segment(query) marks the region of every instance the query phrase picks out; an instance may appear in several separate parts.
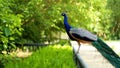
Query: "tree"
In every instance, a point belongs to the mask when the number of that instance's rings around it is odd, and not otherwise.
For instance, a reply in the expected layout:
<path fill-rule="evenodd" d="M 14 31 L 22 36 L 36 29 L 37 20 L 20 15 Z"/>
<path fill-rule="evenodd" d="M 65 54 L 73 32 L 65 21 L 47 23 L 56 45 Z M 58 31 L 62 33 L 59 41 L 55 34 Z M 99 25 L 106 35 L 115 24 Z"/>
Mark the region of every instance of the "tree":
<path fill-rule="evenodd" d="M 120 39 L 120 11 L 119 13 L 120 9 L 119 6 L 120 8 L 120 3 L 119 5 L 120 1 L 118 0 L 109 0 L 106 2 L 108 2 L 107 6 L 112 12 L 111 17 L 112 21 L 111 22 L 112 24 L 110 30 L 111 30 L 111 34 L 110 32 L 112 38 L 115 39 Z"/>

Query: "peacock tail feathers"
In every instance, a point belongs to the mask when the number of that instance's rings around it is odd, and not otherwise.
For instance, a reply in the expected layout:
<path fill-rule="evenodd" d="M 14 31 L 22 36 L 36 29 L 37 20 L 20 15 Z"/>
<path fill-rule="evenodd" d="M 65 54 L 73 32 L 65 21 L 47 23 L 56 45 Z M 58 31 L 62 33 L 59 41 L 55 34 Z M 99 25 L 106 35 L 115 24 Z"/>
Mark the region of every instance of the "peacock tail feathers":
<path fill-rule="evenodd" d="M 98 38 L 96 42 L 92 42 L 92 44 L 104 57 L 114 66 L 116 67 L 114 68 L 120 68 L 120 58 L 108 45 L 103 41 L 99 38 Z"/>

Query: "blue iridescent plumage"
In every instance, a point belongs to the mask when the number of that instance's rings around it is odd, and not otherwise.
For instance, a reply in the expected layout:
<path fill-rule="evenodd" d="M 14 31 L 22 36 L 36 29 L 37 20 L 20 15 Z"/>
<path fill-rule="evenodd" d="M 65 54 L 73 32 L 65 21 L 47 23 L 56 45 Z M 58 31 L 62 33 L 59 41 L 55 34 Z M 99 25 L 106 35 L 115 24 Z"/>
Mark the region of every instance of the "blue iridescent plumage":
<path fill-rule="evenodd" d="M 70 39 L 74 40 L 69 33 L 70 29 L 72 28 L 68 23 L 68 19 L 66 14 L 64 13 L 62 13 L 62 16 L 64 16 L 64 25 L 66 29 L 66 31 Z"/>

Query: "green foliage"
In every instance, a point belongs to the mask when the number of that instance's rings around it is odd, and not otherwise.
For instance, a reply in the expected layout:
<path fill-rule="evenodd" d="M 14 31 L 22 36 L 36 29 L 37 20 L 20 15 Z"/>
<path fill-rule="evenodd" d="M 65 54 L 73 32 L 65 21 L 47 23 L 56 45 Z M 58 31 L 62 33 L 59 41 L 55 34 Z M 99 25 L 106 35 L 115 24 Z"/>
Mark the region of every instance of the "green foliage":
<path fill-rule="evenodd" d="M 76 68 L 75 63 L 74 63 L 72 55 L 73 55 L 72 52 L 72 50 L 70 46 L 66 46 L 54 45 L 55 46 L 50 46 L 44 47 L 40 49 L 36 52 L 34 53 L 29 57 L 25 59 L 16 61 L 7 61 L 9 62 L 5 64 L 5 68 L 32 68 L 30 67 L 35 68 Z"/>
<path fill-rule="evenodd" d="M 113 36 L 113 39 L 120 39 L 120 11 L 119 13 L 120 9 L 119 6 L 120 8 L 120 3 L 119 5 L 120 1 L 118 0 L 108 0 L 108 5 L 107 6 L 111 11 L 112 9 L 111 20 L 112 18 L 110 30 L 111 34 L 110 34 L 112 38 Z"/>
<path fill-rule="evenodd" d="M 25 30 L 23 34 L 23 38 L 29 40 L 31 40 L 35 42 L 41 42 L 49 40 L 51 40 L 51 41 L 55 39 L 56 38 L 58 37 L 56 36 L 54 36 L 53 33 L 59 33 L 57 32 L 61 30 L 60 28 L 61 26 L 60 18 L 59 17 L 61 16 L 59 11 L 56 11 L 55 5 L 53 3 L 49 3 L 49 5 L 47 1 L 37 0 L 32 0 L 25 2 L 26 1 L 15 0 L 17 1 L 13 1 L 14 5 L 11 5 L 11 9 L 15 12 L 14 13 L 18 14 L 22 14 L 23 16 L 22 21 L 24 30 Z M 18 5 L 18 7 L 15 6 Z M 60 27 L 58 27 L 59 25 Z M 20 11 L 17 11 L 18 10 Z"/>
<path fill-rule="evenodd" d="M 20 59 L 18 58 L 14 58 L 13 60 L 13 57 L 9 55 L 4 55 L 0 54 L 0 68 L 4 68 L 6 63 L 9 61 L 18 60 Z"/>
<path fill-rule="evenodd" d="M 120 37 L 120 23 L 119 16 L 120 18 L 119 7 L 119 0 L 105 0 L 101 2 L 101 0 L 69 0 L 56 0 L 58 1 L 52 0 L 11 0 L 7 1 L 5 0 L 1 0 L 0 3 L 0 43 L 4 43 L 2 44 L 4 45 L 0 44 L 0 50 L 9 48 L 8 47 L 8 43 L 12 43 L 9 45 L 14 45 L 14 42 L 21 42 L 21 40 L 28 40 L 30 41 L 39 43 L 49 41 L 47 42 L 53 41 L 59 38 L 60 38 L 60 32 L 64 32 L 63 18 L 61 15 L 62 12 L 67 12 L 69 18 L 69 22 L 72 26 L 77 27 L 81 27 L 86 29 L 92 32 L 105 39 L 119 39 Z M 23 34 L 22 32 L 23 30 Z"/>
<path fill-rule="evenodd" d="M 22 22 L 21 24 L 21 19 L 22 15 L 18 14 L 17 15 L 13 14 L 12 10 L 8 7 L 13 3 L 10 3 L 10 1 L 3 0 L 1 1 L 0 2 L 0 9 L 1 7 L 0 12 L 0 43 L 4 43 L 2 44 L 0 44 L 0 51 L 6 49 L 4 50 L 9 49 L 10 49 L 14 47 L 15 47 L 14 43 L 16 39 L 18 39 L 21 35 L 21 31 L 24 29 L 21 28 Z M 8 45 L 9 42 L 9 47 Z"/>
<path fill-rule="evenodd" d="M 104 0 L 102 3 L 101 0 L 84 0 L 78 1 L 70 0 L 72 1 L 66 0 L 67 1 L 59 0 L 58 1 L 50 0 L 45 1 L 39 0 L 33 0 L 25 1 L 15 0 L 17 1 L 13 1 L 14 5 L 10 5 L 12 10 L 13 10 L 15 14 L 22 14 L 23 16 L 22 20 L 23 26 L 23 27 L 25 30 L 23 36 L 25 39 L 29 40 L 29 39 L 35 42 L 40 42 L 47 41 L 51 40 L 51 41 L 59 37 L 54 35 L 55 34 L 59 32 L 64 31 L 63 20 L 61 14 L 63 12 L 67 11 L 67 13 L 69 17 L 69 23 L 74 26 L 77 27 L 81 27 L 91 31 L 95 33 L 99 36 L 101 36 L 105 39 L 113 39 L 113 35 L 114 36 L 118 38 L 119 37 L 118 26 L 116 26 L 114 29 L 113 26 L 117 25 L 115 24 L 111 23 L 116 21 L 113 21 L 114 18 L 111 16 L 113 11 L 107 7 L 112 1 L 113 0 L 106 1 L 108 0 Z M 117 31 L 111 34 L 111 29 L 116 30 L 118 30 Z M 115 14 L 115 16 L 117 15 L 119 14 Z M 117 5 L 119 4 L 115 4 Z M 114 6 L 116 7 L 118 6 Z"/>
<path fill-rule="evenodd" d="M 111 18 L 110 20 L 111 16 L 110 17 L 111 13 L 111 10 L 110 10 L 106 8 L 107 2 L 107 0 L 104 0 L 102 3 L 101 0 L 83 0 L 85 1 L 75 2 L 71 5 L 73 5 L 71 9 L 69 14 L 67 15 L 71 18 L 70 19 L 71 24 L 75 26 L 76 27 L 81 27 L 86 29 L 92 32 L 93 32 L 99 36 L 104 38 L 107 39 L 112 38 L 110 37 L 109 36 L 110 31 L 109 29 L 111 25 Z"/>

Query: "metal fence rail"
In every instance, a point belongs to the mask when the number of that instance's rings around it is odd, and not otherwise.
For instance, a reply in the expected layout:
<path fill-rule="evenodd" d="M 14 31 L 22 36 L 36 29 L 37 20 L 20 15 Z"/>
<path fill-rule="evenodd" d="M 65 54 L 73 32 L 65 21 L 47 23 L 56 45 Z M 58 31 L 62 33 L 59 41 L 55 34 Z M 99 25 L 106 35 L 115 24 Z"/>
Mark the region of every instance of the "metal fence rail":
<path fill-rule="evenodd" d="M 81 58 L 79 53 L 77 53 L 77 49 L 76 48 L 72 42 L 73 41 L 70 42 L 73 49 L 73 58 L 77 66 L 77 68 L 88 68 L 87 64 L 81 59 L 83 58 Z"/>
<path fill-rule="evenodd" d="M 79 54 L 76 54 L 75 50 L 73 48 L 73 56 L 74 54 L 73 58 L 77 66 L 77 68 L 88 68 L 87 64 L 83 61 Z"/>

